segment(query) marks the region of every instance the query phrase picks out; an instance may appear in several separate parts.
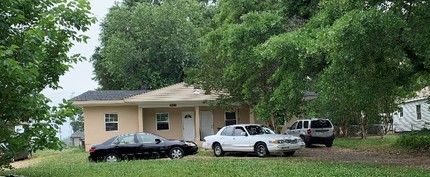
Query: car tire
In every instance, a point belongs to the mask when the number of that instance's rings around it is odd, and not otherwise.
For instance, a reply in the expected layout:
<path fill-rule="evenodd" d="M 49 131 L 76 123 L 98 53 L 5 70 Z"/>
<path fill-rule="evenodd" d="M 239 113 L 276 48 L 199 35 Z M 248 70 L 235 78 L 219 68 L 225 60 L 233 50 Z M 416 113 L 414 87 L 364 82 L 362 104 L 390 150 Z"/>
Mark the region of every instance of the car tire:
<path fill-rule="evenodd" d="M 169 152 L 169 157 L 172 159 L 180 159 L 184 157 L 184 152 L 182 148 L 178 147 L 173 147 Z"/>
<path fill-rule="evenodd" d="M 117 154 L 111 153 L 106 155 L 104 160 L 107 162 L 119 162 L 120 160 L 119 156 Z"/>
<path fill-rule="evenodd" d="M 295 151 L 288 151 L 290 152 L 286 152 L 282 153 L 285 154 L 283 155 L 287 157 L 292 156 L 294 155 Z"/>
<path fill-rule="evenodd" d="M 256 144 L 254 149 L 257 156 L 260 157 L 265 157 L 269 155 L 269 153 L 267 147 L 265 143 L 258 143 Z"/>
<path fill-rule="evenodd" d="M 304 143 L 305 141 L 305 147 L 309 148 L 310 146 L 311 148 L 311 143 L 310 142 L 306 142 L 305 139 L 305 138 L 302 134 L 300 137 L 303 141 Z"/>
<path fill-rule="evenodd" d="M 222 146 L 218 143 L 217 143 L 213 145 L 213 150 L 214 156 L 219 157 L 224 156 L 225 152 L 223 150 Z"/>
<path fill-rule="evenodd" d="M 325 145 L 327 147 L 332 147 L 333 141 L 328 141 L 330 142 L 326 142 Z"/>

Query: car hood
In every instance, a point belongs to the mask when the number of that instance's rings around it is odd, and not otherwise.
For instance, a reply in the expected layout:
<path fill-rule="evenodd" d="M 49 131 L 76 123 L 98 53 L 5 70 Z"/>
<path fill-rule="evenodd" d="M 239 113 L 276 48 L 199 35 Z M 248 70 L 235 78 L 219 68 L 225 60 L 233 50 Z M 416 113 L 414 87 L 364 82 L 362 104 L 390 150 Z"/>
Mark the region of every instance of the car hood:
<path fill-rule="evenodd" d="M 292 139 L 290 140 L 298 139 L 298 137 L 295 137 L 290 135 L 274 134 L 263 134 L 259 135 L 253 135 L 251 136 L 264 138 L 271 139 L 279 140 L 284 139 Z"/>

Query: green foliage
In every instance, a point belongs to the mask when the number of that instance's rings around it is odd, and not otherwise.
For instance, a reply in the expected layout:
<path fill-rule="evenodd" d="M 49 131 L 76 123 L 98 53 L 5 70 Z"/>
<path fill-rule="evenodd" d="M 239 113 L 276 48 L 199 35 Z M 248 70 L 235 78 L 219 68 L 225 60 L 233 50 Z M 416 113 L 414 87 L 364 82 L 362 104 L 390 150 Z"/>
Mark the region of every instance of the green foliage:
<path fill-rule="evenodd" d="M 407 133 L 400 136 L 400 138 L 396 141 L 396 145 L 401 146 L 399 147 L 409 148 L 415 150 L 430 150 L 430 130 L 421 130 L 423 131 Z"/>
<path fill-rule="evenodd" d="M 83 152 L 78 152 L 74 150 L 66 150 L 62 152 L 41 152 L 45 154 L 40 157 L 37 153 L 35 156 L 39 162 L 32 166 L 0 172 L 0 175 L 15 174 L 31 177 L 36 176 L 44 176 L 48 177 L 61 176 L 85 177 L 90 176 L 177 176 L 301 176 L 305 170 L 307 176 L 427 176 L 430 171 L 426 169 L 412 168 L 396 166 L 386 166 L 365 164 L 328 162 L 303 160 L 292 157 L 274 157 L 268 158 L 242 157 L 233 159 L 226 157 L 222 158 L 192 157 L 179 160 L 142 160 L 126 161 L 115 163 L 90 163 L 86 158 L 88 154 Z"/>
<path fill-rule="evenodd" d="M 132 1 L 125 1 L 129 3 L 117 5 L 111 8 L 101 25 L 102 29 L 101 38 L 101 45 L 96 50 L 92 57 L 93 64 L 95 69 L 95 79 L 101 85 L 101 89 L 140 89 L 144 87 L 151 89 L 155 89 L 176 83 L 181 82 L 185 76 L 183 71 L 185 67 L 189 67 L 195 65 L 197 56 L 197 40 L 207 29 L 207 24 L 208 18 L 211 18 L 210 12 L 210 8 L 195 1 L 179 0 L 181 1 L 164 1 L 161 4 L 143 1 L 139 3 L 132 3 Z"/>
<path fill-rule="evenodd" d="M 84 131 L 84 120 L 83 111 L 81 108 L 76 114 L 76 116 L 72 117 L 70 117 L 71 121 L 70 124 L 72 128 L 73 132 L 80 131 Z"/>
<path fill-rule="evenodd" d="M 430 77 L 430 39 L 426 37 L 430 35 L 430 30 L 424 25 L 430 23 L 429 3 L 422 1 L 368 1 L 360 0 L 318 1 L 249 1 L 231 0 L 219 2 L 214 18 L 215 28 L 201 39 L 200 61 L 197 68 L 189 70 L 188 76 L 192 76 L 187 82 L 200 84 L 205 90 L 220 93 L 229 93 L 218 100 L 223 104 L 240 104 L 254 108 L 258 118 L 274 123 L 274 117 L 279 114 L 293 116 L 307 111 L 314 116 L 330 118 L 337 124 L 347 128 L 349 124 L 358 123 L 364 129 L 369 122 L 381 122 L 381 113 L 385 114 L 382 121 L 386 123 L 391 120 L 391 113 L 397 109 L 396 100 L 429 85 Z M 317 100 L 307 104 L 303 103 L 303 93 L 310 90 L 317 92 L 319 96 Z"/>
<path fill-rule="evenodd" d="M 23 1 L 5 0 L 0 3 L 0 118 L 0 143 L 8 146 L 7 151 L 14 153 L 22 151 L 31 142 L 33 151 L 48 148 L 61 149 L 61 142 L 56 136 L 56 130 L 66 119 L 74 114 L 74 109 L 70 102 L 65 101 L 57 107 L 48 106 L 50 100 L 40 93 L 44 88 L 49 87 L 54 89 L 58 88 L 59 77 L 67 71 L 72 63 L 76 63 L 82 59 L 79 55 L 67 56 L 67 53 L 72 46 L 71 40 L 78 42 L 84 42 L 89 38 L 76 32 L 88 30 L 88 26 L 96 20 L 90 17 L 90 7 L 87 1 L 79 0 L 62 1 L 56 0 L 39 1 L 35 0 Z M 23 125 L 24 133 L 17 133 L 13 128 L 17 125 Z M 8 164 L 9 159 L 1 159 L 0 168 Z"/>
<path fill-rule="evenodd" d="M 319 98 L 315 103 L 314 108 L 319 109 L 319 113 L 331 119 L 337 124 L 345 127 L 354 122 L 366 126 L 369 121 L 377 122 L 381 120 L 379 114 L 385 112 L 384 122 L 390 122 L 390 113 L 397 110 L 396 100 L 406 96 L 412 91 L 420 89 L 427 84 L 422 78 L 427 78 L 430 71 L 424 56 L 418 56 L 421 52 L 430 50 L 430 48 L 422 48 L 415 50 L 412 43 L 417 42 L 423 45 L 429 40 L 417 40 L 411 41 L 409 29 L 419 30 L 419 34 L 415 33 L 414 35 L 425 36 L 429 34 L 426 30 L 420 31 L 425 27 L 417 25 L 417 21 L 427 21 L 428 19 L 420 18 L 418 14 L 429 12 L 422 10 L 428 4 L 420 2 L 409 3 L 400 1 L 393 1 L 391 5 L 384 1 L 375 1 L 369 2 L 344 0 L 337 2 L 327 1 L 321 4 L 322 10 L 310 22 L 308 28 L 316 32 L 322 51 L 327 54 L 325 58 L 328 64 L 324 69 L 320 71 L 320 76 L 315 89 L 319 94 Z M 361 113 L 366 116 L 361 120 Z M 405 12 L 403 7 L 409 7 Z M 417 14 L 413 13 L 417 9 Z"/>
<path fill-rule="evenodd" d="M 200 62 L 196 68 L 188 70 L 187 82 L 200 84 L 206 91 L 223 94 L 218 104 L 250 106 L 254 110 L 258 119 L 265 121 L 273 127 L 277 127 L 276 122 L 282 122 L 286 115 L 290 117 L 296 114 L 303 100 L 303 95 L 307 85 L 306 75 L 301 75 L 307 68 L 307 63 L 302 63 L 295 57 L 308 58 L 311 54 L 307 55 L 303 40 L 308 40 L 297 33 L 280 35 L 302 27 L 308 18 L 316 8 L 316 2 L 280 1 L 244 1 L 235 0 L 231 1 L 220 1 L 217 12 L 214 18 L 215 28 L 201 39 L 199 56 Z M 300 69 L 294 70 L 299 65 Z"/>

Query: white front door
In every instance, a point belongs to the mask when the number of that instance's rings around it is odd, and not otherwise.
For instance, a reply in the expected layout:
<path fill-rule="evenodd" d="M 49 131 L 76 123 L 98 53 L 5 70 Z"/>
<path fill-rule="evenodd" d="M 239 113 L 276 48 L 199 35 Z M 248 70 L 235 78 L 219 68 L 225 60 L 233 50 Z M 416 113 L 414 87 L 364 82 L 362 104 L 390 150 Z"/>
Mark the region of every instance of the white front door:
<path fill-rule="evenodd" d="M 201 125 L 200 128 L 201 140 L 203 140 L 203 138 L 207 136 L 212 135 L 214 134 L 213 127 L 213 115 L 212 111 L 201 111 L 200 114 Z"/>
<path fill-rule="evenodd" d="M 195 135 L 195 131 L 194 116 L 194 112 L 182 112 L 182 116 L 183 132 L 183 139 L 186 140 L 190 141 L 194 141 Z"/>

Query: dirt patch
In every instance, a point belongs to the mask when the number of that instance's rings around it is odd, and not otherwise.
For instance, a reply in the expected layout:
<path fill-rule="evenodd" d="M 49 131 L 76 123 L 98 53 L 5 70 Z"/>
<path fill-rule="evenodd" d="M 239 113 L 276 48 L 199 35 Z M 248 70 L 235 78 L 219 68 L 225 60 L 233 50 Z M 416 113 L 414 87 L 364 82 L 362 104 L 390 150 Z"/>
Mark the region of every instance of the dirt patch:
<path fill-rule="evenodd" d="M 40 159 L 38 159 L 32 158 L 34 159 L 29 159 L 16 161 L 12 163 L 11 164 L 12 167 L 15 168 L 22 168 L 31 166 L 36 164 L 40 162 Z"/>

